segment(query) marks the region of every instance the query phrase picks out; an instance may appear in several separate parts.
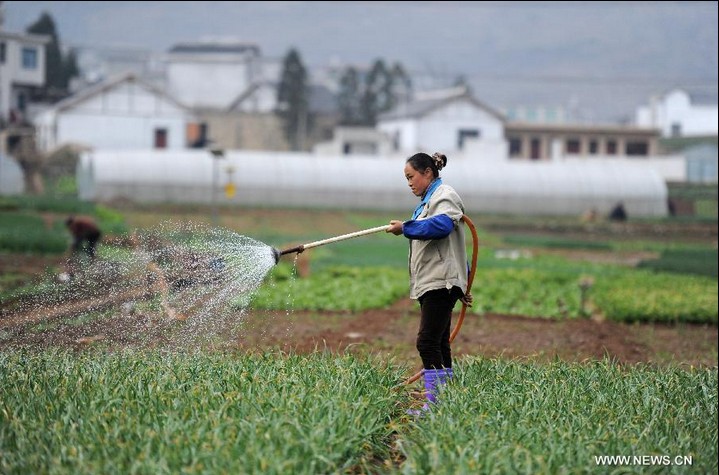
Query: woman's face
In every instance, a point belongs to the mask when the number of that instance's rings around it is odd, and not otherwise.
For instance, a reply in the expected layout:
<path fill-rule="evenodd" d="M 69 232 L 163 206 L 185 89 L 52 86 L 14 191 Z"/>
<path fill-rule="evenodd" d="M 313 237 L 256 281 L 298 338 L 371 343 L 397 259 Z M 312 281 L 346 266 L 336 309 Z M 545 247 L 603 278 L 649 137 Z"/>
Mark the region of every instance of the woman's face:
<path fill-rule="evenodd" d="M 408 184 L 414 195 L 422 197 L 434 179 L 433 173 L 431 168 L 427 168 L 422 172 L 415 170 L 410 163 L 406 163 L 404 170 Z"/>

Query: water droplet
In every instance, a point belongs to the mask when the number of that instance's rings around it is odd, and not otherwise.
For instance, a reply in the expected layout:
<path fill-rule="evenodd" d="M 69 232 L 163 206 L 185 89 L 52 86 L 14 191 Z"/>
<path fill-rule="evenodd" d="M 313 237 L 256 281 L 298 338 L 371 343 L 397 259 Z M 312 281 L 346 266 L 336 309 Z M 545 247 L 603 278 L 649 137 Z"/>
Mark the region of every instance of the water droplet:
<path fill-rule="evenodd" d="M 220 335 L 239 331 L 252 296 L 275 264 L 273 249 L 264 243 L 229 230 L 195 223 L 165 221 L 154 228 L 131 233 L 131 247 L 113 249 L 112 257 L 98 258 L 75 275 L 51 279 L 41 293 L 21 301 L 4 322 L 12 322 L 6 328 L 30 327 L 32 339 L 38 344 L 57 343 L 92 344 L 115 342 L 156 346 L 166 344 L 187 346 L 212 343 Z"/>

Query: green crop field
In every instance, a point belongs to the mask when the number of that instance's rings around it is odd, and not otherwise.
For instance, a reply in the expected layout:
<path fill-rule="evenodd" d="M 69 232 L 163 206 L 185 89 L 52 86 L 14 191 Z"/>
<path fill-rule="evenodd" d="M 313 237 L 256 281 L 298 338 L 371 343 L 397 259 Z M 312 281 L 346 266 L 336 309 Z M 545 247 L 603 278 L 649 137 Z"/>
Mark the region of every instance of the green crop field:
<path fill-rule="evenodd" d="M 412 371 L 385 353 L 316 351 L 308 355 L 266 350 L 166 347 L 156 340 L 150 349 L 129 349 L 118 341 L 100 339 L 79 352 L 79 328 L 122 322 L 151 324 L 163 312 L 162 298 L 155 296 L 129 305 L 133 315 L 120 317 L 117 308 L 83 309 L 60 319 L 0 332 L 0 474 L 250 473 L 497 474 L 671 473 L 695 474 L 717 473 L 717 366 L 620 364 L 610 359 L 566 362 L 463 356 L 455 361 L 455 377 L 443 390 L 435 407 L 418 419 L 405 412 L 418 403 L 402 383 Z M 539 218 L 477 217 L 480 245 L 470 319 L 492 313 L 558 321 L 589 318 L 631 323 L 627 328 L 652 321 L 659 328 L 717 327 L 716 244 L 710 239 L 668 239 L 662 235 L 617 233 L 608 226 L 590 233 L 567 217 L 539 233 L 527 228 L 543 226 Z M 307 310 L 347 320 L 365 310 L 387 308 L 408 295 L 407 242 L 402 238 L 381 234 L 310 250 L 304 256 L 309 272 L 301 277 L 295 260 L 286 257 L 269 271 L 249 302 L 251 309 L 279 311 Z M 118 275 L 138 258 L 124 240 L 131 230 L 151 227 L 167 219 L 180 224 L 210 221 L 208 209 L 168 207 L 117 209 L 70 199 L 16 198 L 0 200 L 0 256 L 7 265 L 64 252 L 68 242 L 61 220 L 69 213 L 91 214 L 101 222 L 107 237 L 99 247 L 99 259 Z M 302 210 L 222 210 L 219 226 L 279 248 L 380 225 L 395 217 L 385 213 Z M 130 274 L 139 281 L 59 284 L 54 268 L 28 278 L 19 266 L 0 280 L 3 312 L 27 302 L 43 302 L 47 310 L 68 300 L 102 296 L 142 281 L 144 274 Z M 64 346 L 42 341 L 45 330 L 71 333 Z M 39 343 L 37 349 L 11 345 L 19 335 Z M 678 222 L 662 223 L 664 232 L 681 232 Z M 241 315 L 248 302 L 228 300 Z M 640 256 L 632 265 L 622 261 L 623 255 Z M 716 361 L 716 346 L 707 349 Z"/>
<path fill-rule="evenodd" d="M 303 356 L 280 353 L 247 354 L 190 352 L 90 351 L 51 350 L 40 352 L 17 350 L 0 352 L 0 472 L 4 474 L 247 473 L 279 474 L 354 473 L 495 473 L 499 474 L 614 473 L 717 473 L 717 369 L 636 366 L 624 367 L 607 360 L 584 364 L 556 362 L 545 365 L 468 357 L 457 362 L 454 380 L 445 387 L 432 411 L 417 419 L 404 413 L 412 400 L 400 384 L 406 370 L 376 358 L 319 353 Z M 668 456 L 669 464 L 603 466 L 599 456 Z"/>
<path fill-rule="evenodd" d="M 624 368 L 606 361 L 581 365 L 557 362 L 544 366 L 514 362 L 468 358 L 462 363 L 460 375 L 442 395 L 442 403 L 434 413 L 406 431 L 402 441 L 402 452 L 407 456 L 403 473 L 454 474 L 458 473 L 545 474 L 572 473 L 716 473 L 717 467 L 717 369 L 658 368 L 639 366 Z M 631 462 L 602 465 L 601 456 L 629 456 Z M 660 462 L 638 465 L 631 456 L 661 456 Z"/>
<path fill-rule="evenodd" d="M 510 234 L 506 236 L 489 232 L 479 224 L 480 250 L 474 288 L 476 304 L 473 311 L 479 315 L 487 312 L 560 319 L 596 316 L 618 321 L 717 323 L 717 301 L 716 248 L 708 244 L 654 241 L 645 237 L 613 241 L 591 235 L 584 239 L 563 237 L 562 232 L 554 237 L 538 237 Z M 386 307 L 406 293 L 406 239 L 380 234 L 315 249 L 308 252 L 312 274 L 304 279 L 287 278 L 294 272 L 287 258 L 274 270 L 252 301 L 256 309 L 361 310 Z M 37 199 L 6 199 L 4 212 L 0 213 L 0 250 L 7 252 L 60 253 L 67 247 L 68 241 L 59 212 L 78 211 L 93 213 L 110 235 L 125 235 L 137 223 L 145 223 L 147 218 L 166 220 L 172 214 L 154 215 L 141 210 L 118 211 L 104 206 L 93 206 L 68 199 L 48 200 Z M 390 218 L 386 213 L 256 210 L 249 216 L 224 216 L 224 226 L 256 239 L 264 236 L 268 245 L 282 247 L 282 240 L 295 243 L 326 238 L 332 232 L 317 230 L 328 228 L 343 231 L 378 225 Z M 659 257 L 644 259 L 636 268 L 531 254 L 517 259 L 497 258 L 496 250 L 524 248 L 597 252 L 607 255 L 618 252 L 655 252 Z M 37 295 L 47 299 L 64 293 L 57 286 L 37 281 L 19 288 L 9 285 L 23 280 L 10 275 L 0 289 L 0 301 Z M 128 250 L 111 244 L 100 245 L 100 256 L 111 262 L 130 258 Z M 205 218 L 201 210 L 186 209 L 189 214 L 176 219 L 178 224 Z M 41 219 L 39 211 L 55 213 L 50 221 Z M 562 226 L 576 232 L 576 226 L 564 219 Z M 502 223 L 507 227 L 509 218 L 503 218 Z"/>

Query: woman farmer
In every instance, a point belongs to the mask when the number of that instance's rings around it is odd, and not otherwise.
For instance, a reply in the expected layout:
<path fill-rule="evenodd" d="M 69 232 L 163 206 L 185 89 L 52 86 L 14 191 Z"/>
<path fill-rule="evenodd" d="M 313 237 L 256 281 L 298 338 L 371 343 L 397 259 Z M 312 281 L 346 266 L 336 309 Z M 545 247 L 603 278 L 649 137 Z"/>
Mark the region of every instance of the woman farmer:
<path fill-rule="evenodd" d="M 450 344 L 451 314 L 458 299 L 469 306 L 473 298 L 467 290 L 468 272 L 464 227 L 460 221 L 464 213 L 464 206 L 460 197 L 452 187 L 443 183 L 438 173 L 447 165 L 447 156 L 437 153 L 432 156 L 425 153 L 417 153 L 405 161 L 404 173 L 411 191 L 421 199 L 410 220 L 406 221 L 391 220 L 387 232 L 405 236 L 409 241 L 410 298 L 420 301 L 421 316 L 416 346 L 423 365 L 422 372 L 427 401 L 435 403 L 439 385 L 452 376 L 452 360 Z M 422 409 L 430 408 L 426 402 Z"/>

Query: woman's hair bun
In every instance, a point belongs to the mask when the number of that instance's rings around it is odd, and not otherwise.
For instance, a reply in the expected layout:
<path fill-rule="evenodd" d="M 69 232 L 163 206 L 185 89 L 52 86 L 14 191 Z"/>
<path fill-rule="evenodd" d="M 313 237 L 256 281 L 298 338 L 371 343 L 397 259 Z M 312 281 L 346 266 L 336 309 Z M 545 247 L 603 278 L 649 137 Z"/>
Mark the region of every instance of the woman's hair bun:
<path fill-rule="evenodd" d="M 438 152 L 432 155 L 432 158 L 435 165 L 438 171 L 441 171 L 447 164 L 447 157 L 443 154 L 442 154 Z"/>

